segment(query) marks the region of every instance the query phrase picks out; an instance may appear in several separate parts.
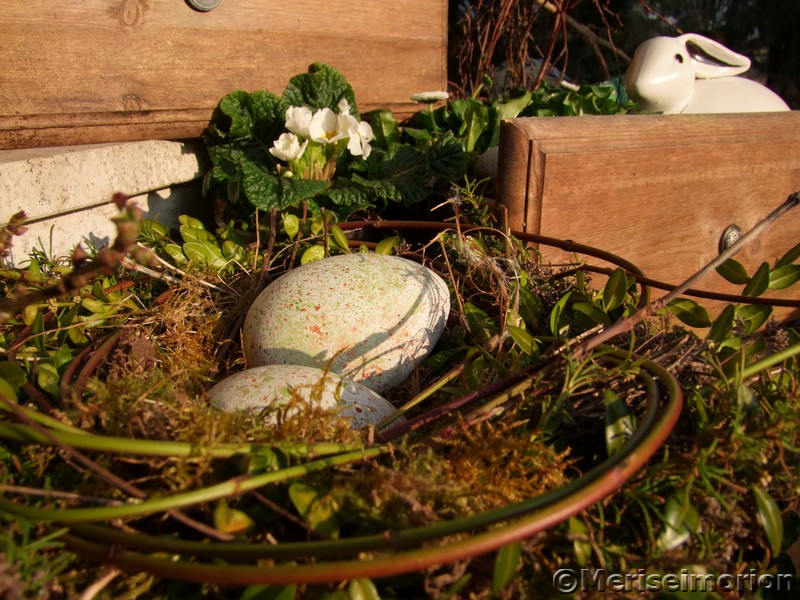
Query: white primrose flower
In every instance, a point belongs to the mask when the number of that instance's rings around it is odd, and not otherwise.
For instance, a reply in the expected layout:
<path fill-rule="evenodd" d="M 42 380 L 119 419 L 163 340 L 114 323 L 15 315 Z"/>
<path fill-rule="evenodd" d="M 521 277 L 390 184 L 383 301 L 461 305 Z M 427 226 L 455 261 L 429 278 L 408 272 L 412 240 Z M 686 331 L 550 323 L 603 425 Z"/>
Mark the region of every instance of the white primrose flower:
<path fill-rule="evenodd" d="M 309 129 L 312 118 L 312 112 L 308 107 L 302 106 L 290 106 L 285 112 L 286 120 L 285 125 L 288 130 L 293 133 L 304 138 L 309 138 Z"/>
<path fill-rule="evenodd" d="M 410 95 L 410 100 L 420 103 L 426 103 L 431 104 L 440 101 L 449 99 L 449 93 L 446 91 L 425 91 Z"/>
<path fill-rule="evenodd" d="M 365 121 L 361 121 L 353 127 L 348 128 L 348 132 L 349 138 L 347 147 L 351 154 L 355 156 L 362 156 L 366 160 L 371 152 L 371 145 L 368 143 L 374 139 L 374 134 L 370 125 Z"/>
<path fill-rule="evenodd" d="M 350 106 L 346 98 L 343 97 L 337 104 L 339 111 L 341 115 L 350 115 Z"/>
<path fill-rule="evenodd" d="M 314 113 L 309 126 L 309 135 L 313 141 L 325 143 L 333 143 L 346 136 L 346 130 L 342 130 L 340 123 L 342 115 L 338 116 L 328 108 L 323 108 Z"/>
<path fill-rule="evenodd" d="M 281 160 L 287 161 L 292 161 L 300 158 L 303 154 L 308 143 L 307 139 L 301 144 L 298 137 L 293 133 L 283 133 L 269 150 L 271 154 Z"/>

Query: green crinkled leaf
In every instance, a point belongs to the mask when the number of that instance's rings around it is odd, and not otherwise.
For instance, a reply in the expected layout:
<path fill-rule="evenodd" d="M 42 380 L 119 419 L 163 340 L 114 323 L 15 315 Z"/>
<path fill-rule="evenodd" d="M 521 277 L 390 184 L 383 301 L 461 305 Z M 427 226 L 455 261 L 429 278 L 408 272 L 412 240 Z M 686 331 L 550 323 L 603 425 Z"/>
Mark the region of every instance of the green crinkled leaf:
<path fill-rule="evenodd" d="M 283 93 L 282 98 L 288 105 L 297 106 L 305 105 L 313 109 L 328 108 L 338 112 L 338 104 L 341 99 L 346 99 L 350 107 L 350 112 L 356 119 L 360 119 L 353 90 L 346 78 L 337 69 L 321 63 L 313 63 L 309 68 L 307 73 L 297 75 L 291 78 Z"/>
<path fill-rule="evenodd" d="M 331 183 L 325 181 L 298 179 L 287 179 L 275 176 L 261 167 L 249 162 L 241 164 L 242 174 L 242 188 L 245 195 L 252 205 L 264 211 L 269 211 L 273 209 L 282 210 L 299 207 L 303 200 L 307 200 L 328 189 Z"/>
<path fill-rule="evenodd" d="M 752 488 L 755 499 L 758 512 L 757 515 L 759 521 L 763 527 L 769 543 L 772 555 L 777 556 L 781 549 L 781 544 L 783 536 L 783 523 L 780 510 L 777 504 L 768 492 L 759 486 L 755 485 Z"/>
<path fill-rule="evenodd" d="M 686 298 L 677 298 L 668 304 L 667 309 L 681 321 L 687 325 L 699 328 L 710 327 L 711 323 L 709 315 L 706 309 L 693 300 Z"/>
<path fill-rule="evenodd" d="M 770 268 L 768 262 L 763 262 L 750 279 L 743 290 L 743 295 L 753 297 L 757 297 L 763 294 L 768 288 L 770 280 Z"/>
<path fill-rule="evenodd" d="M 223 119 L 215 118 L 212 122 L 217 132 L 236 138 L 247 137 L 249 136 L 253 126 L 253 119 L 249 107 L 251 100 L 250 94 L 245 91 L 237 90 L 226 95 L 221 99 L 218 107 L 220 112 L 228 118 L 228 122 L 226 124 Z"/>
<path fill-rule="evenodd" d="M 800 278 L 800 265 L 788 264 L 776 268 L 769 273 L 769 281 L 768 288 L 771 290 L 781 290 L 789 287 L 795 284 Z"/>
<path fill-rule="evenodd" d="M 466 157 L 463 148 L 456 138 L 448 131 L 443 135 L 431 146 L 426 155 L 425 165 L 426 176 L 432 178 L 443 180 L 455 180 L 463 176 L 466 170 Z"/>
<path fill-rule="evenodd" d="M 380 184 L 373 186 L 367 181 L 367 186 L 362 187 L 361 182 L 354 179 L 351 185 L 346 184 L 351 183 L 341 179 L 337 180 L 336 187 L 329 189 L 323 195 L 335 205 L 344 208 L 350 213 L 367 208 L 371 206 L 381 205 L 385 205 L 385 202 L 377 202 L 377 200 L 384 200 L 383 188 Z"/>
<path fill-rule="evenodd" d="M 717 273 L 732 284 L 739 285 L 747 284 L 750 278 L 745 267 L 739 262 L 733 259 L 728 259 L 716 268 Z"/>

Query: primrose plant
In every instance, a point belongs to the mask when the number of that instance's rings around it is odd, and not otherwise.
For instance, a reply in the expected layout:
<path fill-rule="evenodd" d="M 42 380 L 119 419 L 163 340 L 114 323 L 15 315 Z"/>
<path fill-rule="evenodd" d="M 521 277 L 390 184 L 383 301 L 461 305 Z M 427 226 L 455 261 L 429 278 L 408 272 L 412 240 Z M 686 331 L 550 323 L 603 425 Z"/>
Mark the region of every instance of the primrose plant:
<path fill-rule="evenodd" d="M 284 177 L 298 176 L 307 179 L 331 181 L 334 175 L 338 158 L 346 149 L 353 156 L 367 159 L 372 149 L 370 143 L 374 138 L 371 125 L 365 121 L 360 121 L 350 114 L 350 106 L 346 98 L 342 98 L 337 104 L 338 114 L 326 106 L 313 112 L 308 106 L 291 106 L 287 108 L 285 126 L 288 131 L 281 134 L 269 151 L 276 158 L 287 163 L 288 167 L 278 164 L 277 169 L 279 174 Z"/>
<path fill-rule="evenodd" d="M 353 89 L 342 74 L 330 66 L 315 63 L 304 73 L 292 77 L 281 96 L 262 89 L 252 92 L 234 91 L 222 98 L 203 137 L 213 165 L 204 178 L 204 191 L 222 202 L 232 217 L 247 223 L 255 209 L 295 213 L 306 210 L 319 219 L 322 210 L 338 219 L 345 219 L 357 211 L 370 210 L 381 212 L 391 203 L 416 204 L 433 194 L 434 190 L 463 176 L 466 163 L 462 146 L 452 134 L 445 133 L 433 139 L 403 138 L 402 128 L 388 110 L 375 111 L 363 119 L 359 114 Z"/>

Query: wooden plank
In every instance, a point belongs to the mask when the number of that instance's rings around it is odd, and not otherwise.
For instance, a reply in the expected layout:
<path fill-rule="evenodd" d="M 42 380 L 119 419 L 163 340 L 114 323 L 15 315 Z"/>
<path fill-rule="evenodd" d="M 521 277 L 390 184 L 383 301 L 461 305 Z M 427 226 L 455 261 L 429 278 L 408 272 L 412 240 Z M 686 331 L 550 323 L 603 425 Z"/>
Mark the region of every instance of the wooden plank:
<path fill-rule="evenodd" d="M 158 137 L 181 138 L 198 136 L 221 97 L 230 91 L 264 89 L 280 93 L 291 76 L 304 71 L 312 62 L 323 62 L 339 69 L 353 85 L 361 111 L 387 106 L 402 116 L 417 110 L 409 94 L 429 89 L 444 89 L 446 82 L 446 1 L 399 0 L 395 2 L 339 0 L 273 0 L 223 0 L 216 9 L 206 13 L 194 11 L 182 0 L 82 0 L 78 2 L 52 2 L 48 0 L 4 0 L 0 5 L 0 106 L 0 148 L 131 140 Z"/>
<path fill-rule="evenodd" d="M 511 228 L 584 243 L 614 253 L 633 262 L 650 277 L 670 283 L 679 283 L 716 256 L 722 230 L 734 223 L 745 232 L 800 187 L 800 112 L 742 115 L 668 115 L 519 119 L 503 123 L 498 180 L 500 204 L 506 207 Z M 763 260 L 771 263 L 800 240 L 800 211 L 792 211 L 736 256 L 752 272 Z M 733 286 L 714 273 L 701 283 L 702 289 L 723 293 L 741 293 L 741 286 Z M 542 247 L 546 261 L 569 261 L 571 257 L 560 251 Z M 800 299 L 800 291 L 789 288 L 766 296 Z M 721 303 L 706 302 L 714 313 Z"/>

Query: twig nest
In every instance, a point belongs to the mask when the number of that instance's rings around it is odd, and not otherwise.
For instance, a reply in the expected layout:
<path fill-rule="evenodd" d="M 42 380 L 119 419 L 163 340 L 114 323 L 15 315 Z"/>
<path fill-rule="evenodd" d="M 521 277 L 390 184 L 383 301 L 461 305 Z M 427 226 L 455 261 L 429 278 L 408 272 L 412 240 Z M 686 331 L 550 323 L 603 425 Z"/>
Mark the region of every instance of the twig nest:
<path fill-rule="evenodd" d="M 239 372 L 219 382 L 208 391 L 212 406 L 227 412 L 242 410 L 262 410 L 268 407 L 286 407 L 287 411 L 302 409 L 301 403 L 307 403 L 311 406 L 325 410 L 338 409 L 341 416 L 351 419 L 354 428 L 376 425 L 393 413 L 395 409 L 389 402 L 373 391 L 360 384 L 336 374 L 312 367 L 289 365 L 266 365 Z"/>
<path fill-rule="evenodd" d="M 331 257 L 310 263 L 290 271 L 273 282 L 256 298 L 245 320 L 242 335 L 246 360 L 249 367 L 271 364 L 303 365 L 329 369 L 381 393 L 398 385 L 411 374 L 415 366 L 429 354 L 443 332 L 450 307 L 449 289 L 443 279 L 431 270 L 415 262 L 401 257 L 369 253 L 352 253 Z"/>

